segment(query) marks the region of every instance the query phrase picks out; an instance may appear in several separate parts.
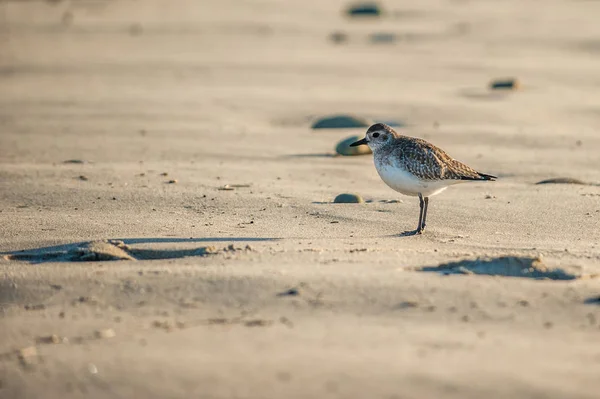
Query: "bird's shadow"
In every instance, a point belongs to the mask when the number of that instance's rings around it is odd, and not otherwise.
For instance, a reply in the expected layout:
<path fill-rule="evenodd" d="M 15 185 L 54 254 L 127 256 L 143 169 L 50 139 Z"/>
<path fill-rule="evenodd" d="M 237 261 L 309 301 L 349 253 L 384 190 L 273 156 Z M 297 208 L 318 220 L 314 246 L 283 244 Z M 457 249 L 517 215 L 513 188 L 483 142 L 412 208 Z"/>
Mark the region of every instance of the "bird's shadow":
<path fill-rule="evenodd" d="M 403 237 L 418 236 L 422 235 L 422 232 L 421 232 L 417 229 L 413 230 L 408 230 L 403 232 L 399 234 L 393 235 L 395 237 Z"/>

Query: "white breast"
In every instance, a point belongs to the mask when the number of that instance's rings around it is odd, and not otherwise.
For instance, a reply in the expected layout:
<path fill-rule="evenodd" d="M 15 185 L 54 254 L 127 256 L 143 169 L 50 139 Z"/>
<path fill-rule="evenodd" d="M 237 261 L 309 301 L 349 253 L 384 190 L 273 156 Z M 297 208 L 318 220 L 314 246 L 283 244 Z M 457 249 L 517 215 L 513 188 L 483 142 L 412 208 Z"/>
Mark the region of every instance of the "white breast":
<path fill-rule="evenodd" d="M 385 183 L 393 189 L 405 195 L 416 196 L 420 193 L 425 197 L 436 195 L 442 191 L 450 185 L 460 182 L 456 180 L 439 180 L 435 181 L 421 180 L 410 173 L 401 168 L 395 167 L 385 163 L 381 164 L 376 163 L 376 168 L 380 176 Z"/>

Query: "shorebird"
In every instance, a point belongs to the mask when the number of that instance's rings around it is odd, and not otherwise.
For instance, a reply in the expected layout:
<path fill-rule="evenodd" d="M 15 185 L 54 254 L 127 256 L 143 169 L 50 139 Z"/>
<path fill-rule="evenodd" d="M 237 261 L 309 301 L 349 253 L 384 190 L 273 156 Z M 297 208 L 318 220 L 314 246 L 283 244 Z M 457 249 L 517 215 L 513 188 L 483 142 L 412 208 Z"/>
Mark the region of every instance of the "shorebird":
<path fill-rule="evenodd" d="M 496 176 L 478 172 L 470 167 L 452 158 L 441 149 L 425 140 L 401 135 L 390 127 L 382 123 L 376 123 L 367 130 L 365 138 L 351 144 L 350 146 L 369 145 L 374 155 L 374 163 L 377 171 L 382 180 L 391 188 L 405 195 L 419 196 L 420 206 L 419 224 L 413 234 L 421 234 L 425 229 L 429 197 L 438 194 L 451 185 L 468 181 L 482 181 L 495 180 Z"/>

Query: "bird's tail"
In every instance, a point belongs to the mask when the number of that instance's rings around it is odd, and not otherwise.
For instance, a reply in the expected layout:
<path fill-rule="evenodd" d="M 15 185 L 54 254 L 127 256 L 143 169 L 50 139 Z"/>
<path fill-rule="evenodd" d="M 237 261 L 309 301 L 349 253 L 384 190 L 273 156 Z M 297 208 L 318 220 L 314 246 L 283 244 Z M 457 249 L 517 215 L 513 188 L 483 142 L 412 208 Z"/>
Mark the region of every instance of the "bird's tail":
<path fill-rule="evenodd" d="M 491 175 L 478 172 L 476 176 L 461 176 L 461 180 L 478 181 L 495 181 L 498 177 Z"/>

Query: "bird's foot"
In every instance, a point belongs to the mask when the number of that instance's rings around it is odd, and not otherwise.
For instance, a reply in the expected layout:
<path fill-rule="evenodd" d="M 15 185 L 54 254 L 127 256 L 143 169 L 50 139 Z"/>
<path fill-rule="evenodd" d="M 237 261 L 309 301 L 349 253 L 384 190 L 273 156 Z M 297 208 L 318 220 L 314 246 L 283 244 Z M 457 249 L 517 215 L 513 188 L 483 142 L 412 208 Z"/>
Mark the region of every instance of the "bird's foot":
<path fill-rule="evenodd" d="M 418 229 L 414 230 L 406 231 L 400 234 L 400 236 L 411 236 L 418 235 L 422 234 L 423 229 Z"/>

